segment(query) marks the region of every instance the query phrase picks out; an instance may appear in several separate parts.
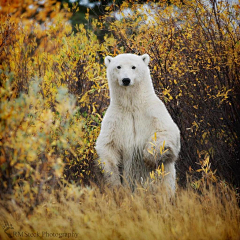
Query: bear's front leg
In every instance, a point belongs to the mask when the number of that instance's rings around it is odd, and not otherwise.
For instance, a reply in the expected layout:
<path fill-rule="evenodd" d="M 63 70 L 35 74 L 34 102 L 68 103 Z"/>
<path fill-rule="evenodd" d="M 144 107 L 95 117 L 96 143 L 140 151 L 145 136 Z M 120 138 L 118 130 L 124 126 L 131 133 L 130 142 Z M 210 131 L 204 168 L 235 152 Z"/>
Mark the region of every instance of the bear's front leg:
<path fill-rule="evenodd" d="M 121 185 L 120 175 L 118 166 L 121 159 L 119 153 L 109 144 L 108 144 L 101 146 L 97 146 L 96 149 L 100 158 L 101 165 L 103 169 L 104 179 L 111 187 Z"/>

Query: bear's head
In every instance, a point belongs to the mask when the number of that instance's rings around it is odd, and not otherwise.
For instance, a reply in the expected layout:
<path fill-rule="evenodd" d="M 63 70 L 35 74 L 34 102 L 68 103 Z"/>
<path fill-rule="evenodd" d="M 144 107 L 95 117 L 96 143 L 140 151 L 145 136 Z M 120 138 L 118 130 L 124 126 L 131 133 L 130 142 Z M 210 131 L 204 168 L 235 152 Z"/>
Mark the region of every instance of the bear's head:
<path fill-rule="evenodd" d="M 111 57 L 109 56 L 105 57 L 105 64 L 107 68 L 107 74 L 108 80 L 110 85 L 115 84 L 117 84 L 122 87 L 126 87 L 135 85 L 135 84 L 140 82 L 146 80 L 146 78 L 149 78 L 150 74 L 148 66 L 150 59 L 149 55 L 145 54 L 140 56 L 134 54 L 130 54 L 129 53 L 125 54 L 121 54 L 115 57 Z"/>

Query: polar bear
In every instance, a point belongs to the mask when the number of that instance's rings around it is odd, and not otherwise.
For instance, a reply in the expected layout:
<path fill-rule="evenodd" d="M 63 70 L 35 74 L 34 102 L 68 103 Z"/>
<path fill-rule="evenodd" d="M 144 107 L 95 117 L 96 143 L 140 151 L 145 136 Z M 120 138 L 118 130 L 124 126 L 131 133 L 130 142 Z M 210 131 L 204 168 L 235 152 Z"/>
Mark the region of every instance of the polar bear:
<path fill-rule="evenodd" d="M 175 180 L 176 176 L 175 165 L 180 149 L 180 132 L 163 103 L 156 95 L 153 86 L 148 65 L 150 60 L 149 54 L 145 54 L 140 56 L 133 54 L 128 53 L 118 55 L 114 57 L 107 56 L 104 61 L 107 68 L 107 76 L 110 93 L 110 104 L 102 121 L 100 133 L 96 142 L 96 150 L 102 164 L 105 180 L 112 186 L 120 185 L 125 179 L 131 187 L 146 180 L 150 175 L 149 173 L 162 163 L 164 164 L 165 170 L 168 174 L 163 179 L 163 185 L 167 186 L 171 191 L 175 192 Z M 154 136 L 156 140 L 155 145 L 158 150 L 156 155 L 151 153 L 151 149 Z M 159 149 L 164 143 L 166 151 L 161 154 Z"/>

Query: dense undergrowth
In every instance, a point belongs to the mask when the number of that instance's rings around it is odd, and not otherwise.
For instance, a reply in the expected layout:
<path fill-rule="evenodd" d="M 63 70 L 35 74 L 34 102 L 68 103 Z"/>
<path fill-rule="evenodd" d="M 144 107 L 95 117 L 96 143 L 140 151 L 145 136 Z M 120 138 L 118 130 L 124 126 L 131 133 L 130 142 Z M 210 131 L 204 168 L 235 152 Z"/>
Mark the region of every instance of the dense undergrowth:
<path fill-rule="evenodd" d="M 215 240 L 222 239 L 239 239 L 240 230 L 239 226 L 240 216 L 240 211 L 237 204 L 235 193 L 226 189 L 218 189 L 213 186 L 202 191 L 202 195 L 197 194 L 191 187 L 184 190 L 179 189 L 176 193 L 176 196 L 170 201 L 164 195 L 164 191 L 158 187 L 153 193 L 147 189 L 140 188 L 133 193 L 125 188 L 120 188 L 114 192 L 107 189 L 100 193 L 98 187 L 92 188 L 80 188 L 72 185 L 68 188 L 62 188 L 49 195 L 45 193 L 45 201 L 42 201 L 27 217 L 24 209 L 18 207 L 14 200 L 8 204 L 7 209 L 0 209 L 1 218 L 4 220 L 4 229 L 0 228 L 0 234 L 4 239 L 8 239 L 4 231 L 7 226 L 11 226 L 6 232 L 14 239 L 55 239 L 63 238 L 64 239 L 190 239 L 211 239 Z"/>
<path fill-rule="evenodd" d="M 239 210 L 236 199 L 239 182 L 239 142 L 240 116 L 239 112 L 240 66 L 240 58 L 239 5 L 213 1 L 206 5 L 203 1 L 174 1 L 140 5 L 133 1 L 123 3 L 120 8 L 112 4 L 106 8 L 107 14 L 99 19 L 93 18 L 87 12 L 86 19 L 89 24 L 72 26 L 68 20 L 71 16 L 72 11 L 77 12 L 78 6 L 69 7 L 54 1 L 39 3 L 35 1 L 12 1 L 10 6 L 7 1 L 1 3 L 0 42 L 0 96 L 1 100 L 0 115 L 0 173 L 1 217 L 13 225 L 15 230 L 31 232 L 41 231 L 66 232 L 76 231 L 83 239 L 98 238 L 141 239 L 141 232 L 150 239 L 177 239 L 180 234 L 182 239 L 236 239 L 239 234 Z M 144 188 L 133 195 L 123 188 L 114 193 L 110 191 L 100 193 L 97 187 L 84 188 L 94 181 L 98 186 L 93 160 L 97 158 L 94 145 L 100 129 L 100 123 L 109 102 L 107 81 L 103 61 L 104 56 L 109 55 L 113 56 L 125 52 L 140 54 L 148 53 L 151 57 L 150 67 L 155 89 L 158 95 L 164 102 L 181 131 L 182 150 L 177 164 L 178 184 L 186 187 L 186 174 L 190 175 L 189 186 L 184 190 L 178 190 L 175 201 L 171 202 L 163 199 L 159 189 L 154 195 Z M 229 185 L 233 185 L 236 189 L 228 192 Z M 115 19 L 116 11 L 121 18 Z M 0 235 L 6 236 L 3 228 Z"/>

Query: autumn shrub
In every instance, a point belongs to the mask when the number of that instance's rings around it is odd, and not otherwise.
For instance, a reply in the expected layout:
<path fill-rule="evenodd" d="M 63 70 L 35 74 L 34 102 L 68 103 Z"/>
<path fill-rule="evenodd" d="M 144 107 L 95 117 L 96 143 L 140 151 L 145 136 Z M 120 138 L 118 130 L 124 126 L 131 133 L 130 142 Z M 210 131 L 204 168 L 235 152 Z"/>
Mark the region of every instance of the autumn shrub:
<path fill-rule="evenodd" d="M 181 143 L 182 147 L 180 157 L 177 166 L 179 183 L 185 184 L 186 171 L 191 167 L 197 169 L 195 162 L 200 162 L 207 152 L 213 169 L 217 169 L 217 174 L 236 185 L 239 185 L 239 138 L 240 134 L 239 95 L 240 84 L 239 80 L 240 58 L 239 6 L 233 3 L 231 4 L 226 1 L 176 1 L 149 2 L 143 6 L 133 1 L 124 2 L 118 12 L 120 19 L 115 19 L 111 9 L 105 20 L 109 25 L 110 32 L 106 41 L 111 39 L 112 45 L 109 50 L 113 55 L 125 52 L 140 54 L 148 53 L 151 58 L 150 66 L 155 90 L 160 98 L 164 101 L 174 120 L 181 130 Z"/>
<path fill-rule="evenodd" d="M 12 92 L 11 83 L 13 76 L 8 74 L 9 77 L 1 89 L 1 109 L 0 113 L 1 121 L 1 162 L 0 177 L 1 198 L 4 194 L 14 194 L 14 197 L 23 203 L 29 204 L 33 207 L 40 199 L 42 190 L 50 190 L 56 186 L 58 180 L 62 178 L 65 164 L 70 160 L 68 156 L 70 152 L 79 162 L 76 152 L 78 147 L 83 145 L 81 138 L 83 136 L 81 119 L 76 114 L 77 110 L 73 96 L 68 94 L 67 89 L 61 88 L 57 89 L 56 99 L 60 102 L 55 105 L 57 113 L 45 107 L 45 101 L 40 93 L 39 83 L 41 82 L 37 79 L 32 80 L 29 85 L 28 94 L 22 92 L 17 98 L 10 100 Z"/>
<path fill-rule="evenodd" d="M 95 115 L 97 105 L 91 104 L 94 98 L 88 98 L 95 90 L 90 88 L 96 83 L 97 86 L 101 85 L 101 80 L 98 81 L 99 66 L 95 61 L 98 52 L 88 55 L 92 45 L 98 47 L 97 39 L 92 33 L 85 30 L 83 26 L 79 26 L 77 34 L 73 36 L 71 26 L 68 22 L 69 13 L 64 9 L 60 10 L 60 4 L 53 1 L 51 4 L 45 2 L 44 11 L 38 16 L 34 1 L 31 8 L 23 4 L 25 11 L 21 9 L 21 2 L 2 8 L 3 13 L 1 21 L 1 130 L 1 193 L 8 193 L 16 192 L 16 199 L 31 199 L 30 204 L 34 205 L 34 201 L 39 202 L 40 192 L 50 184 L 51 188 L 57 185 L 58 179 L 64 177 L 69 181 L 73 180 L 81 183 L 89 181 L 92 165 L 94 139 L 98 132 L 95 122 L 101 116 Z M 31 84 L 33 78 L 39 79 L 34 86 L 38 89 L 33 92 Z M 75 98 L 67 93 L 76 94 Z M 75 108 L 75 105 L 81 105 L 81 108 Z M 90 111 L 92 117 L 87 117 Z M 22 10 L 24 15 L 19 16 Z M 29 198 L 29 194 L 35 195 Z M 22 194 L 21 198 L 17 194 Z"/>
<path fill-rule="evenodd" d="M 1 82 L 0 86 L 1 102 L 0 114 L 1 124 L 0 150 L 1 154 L 0 183 L 1 197 L 8 196 L 5 194 L 15 194 L 16 198 L 32 207 L 40 201 L 43 190 L 50 190 L 57 186 L 65 180 L 79 184 L 87 184 L 94 179 L 93 168 L 93 159 L 97 157 L 94 148 L 95 140 L 99 132 L 99 126 L 104 108 L 108 99 L 107 95 L 105 73 L 103 74 L 99 58 L 100 45 L 95 34 L 85 29 L 83 25 L 76 26 L 77 32 L 74 34 L 68 20 L 70 14 L 66 4 L 62 10 L 58 2 L 44 3 L 44 11 L 40 14 L 34 6 L 39 4 L 32 0 L 32 7 L 23 4 L 25 13 L 20 15 L 19 1 L 15 4 L 1 7 L 1 19 L 0 76 Z"/>

